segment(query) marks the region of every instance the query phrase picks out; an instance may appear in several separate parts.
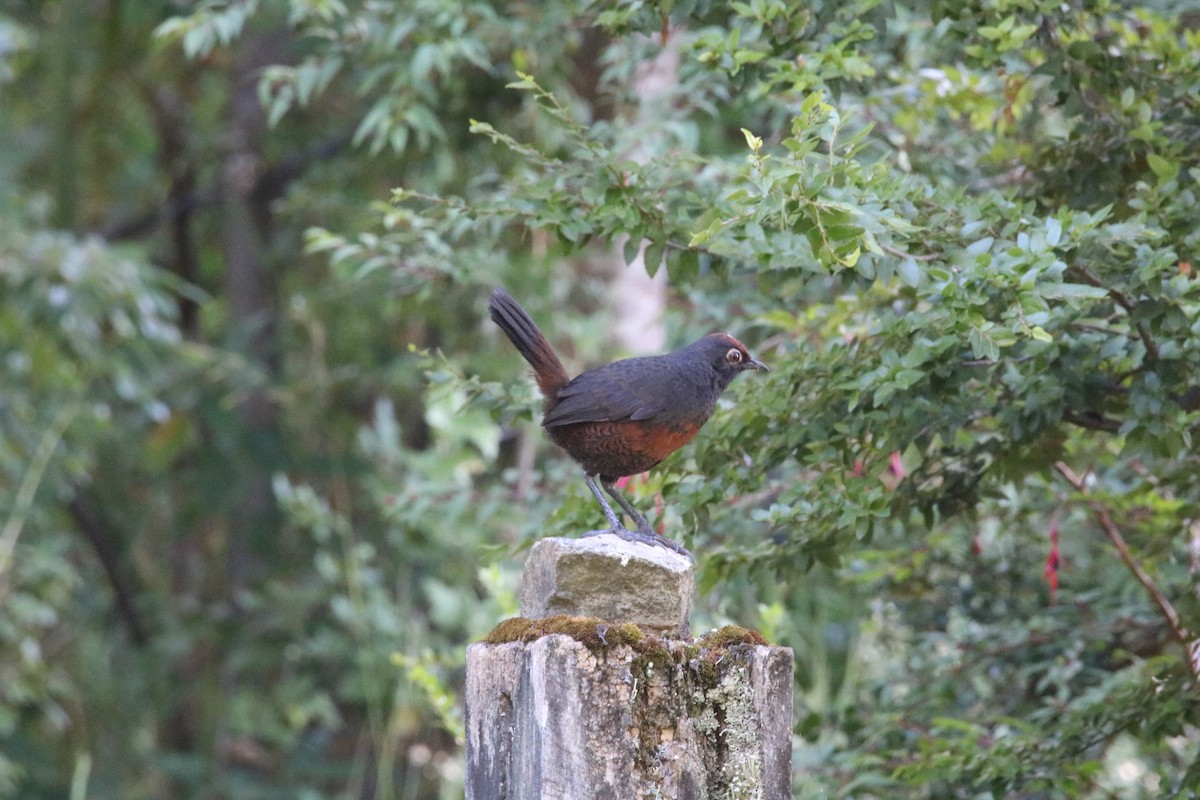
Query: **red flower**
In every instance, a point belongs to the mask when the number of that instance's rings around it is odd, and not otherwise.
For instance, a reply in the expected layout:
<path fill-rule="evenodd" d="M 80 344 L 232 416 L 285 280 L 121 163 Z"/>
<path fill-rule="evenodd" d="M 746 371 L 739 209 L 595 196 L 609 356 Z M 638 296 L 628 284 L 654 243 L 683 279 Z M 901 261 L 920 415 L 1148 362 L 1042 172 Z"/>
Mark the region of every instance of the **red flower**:
<path fill-rule="evenodd" d="M 1048 536 L 1050 543 L 1050 548 L 1044 565 L 1043 576 L 1049 585 L 1049 599 L 1051 604 L 1055 603 L 1060 571 L 1064 565 L 1061 558 L 1059 547 L 1059 515 L 1057 510 L 1052 517 L 1048 531 Z"/>

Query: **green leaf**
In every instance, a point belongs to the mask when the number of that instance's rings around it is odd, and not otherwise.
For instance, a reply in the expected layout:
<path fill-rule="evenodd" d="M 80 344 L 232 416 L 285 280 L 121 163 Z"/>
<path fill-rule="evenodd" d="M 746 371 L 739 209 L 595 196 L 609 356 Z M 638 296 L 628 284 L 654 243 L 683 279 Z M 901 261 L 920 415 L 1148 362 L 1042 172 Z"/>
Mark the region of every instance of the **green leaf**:
<path fill-rule="evenodd" d="M 636 259 L 641 249 L 641 242 L 631 236 L 626 238 L 622 248 L 624 262 L 627 266 L 633 263 Z"/>
<path fill-rule="evenodd" d="M 1061 240 L 1063 229 L 1062 223 L 1056 218 L 1051 217 L 1046 220 L 1046 241 L 1048 246 L 1052 247 L 1056 247 Z"/>
<path fill-rule="evenodd" d="M 991 236 L 987 236 L 970 244 L 966 249 L 967 255 L 975 256 L 986 253 L 990 250 L 996 239 Z"/>
<path fill-rule="evenodd" d="M 1160 184 L 1173 180 L 1177 177 L 1180 167 L 1179 163 L 1163 157 L 1155 153 L 1147 153 L 1146 157 L 1147 163 L 1151 170 L 1157 177 Z"/>
<path fill-rule="evenodd" d="M 898 263 L 896 268 L 898 276 L 905 285 L 912 287 L 919 287 L 923 280 L 923 273 L 915 260 L 911 258 L 905 258 Z"/>
<path fill-rule="evenodd" d="M 1108 290 L 1087 284 L 1069 283 L 1059 283 L 1048 286 L 1044 291 L 1045 297 L 1054 298 L 1102 299 L 1109 296 Z"/>
<path fill-rule="evenodd" d="M 649 242 L 644 252 L 644 266 L 648 273 L 652 276 L 656 274 L 658 270 L 662 265 L 665 253 L 666 245 L 662 242 Z"/>

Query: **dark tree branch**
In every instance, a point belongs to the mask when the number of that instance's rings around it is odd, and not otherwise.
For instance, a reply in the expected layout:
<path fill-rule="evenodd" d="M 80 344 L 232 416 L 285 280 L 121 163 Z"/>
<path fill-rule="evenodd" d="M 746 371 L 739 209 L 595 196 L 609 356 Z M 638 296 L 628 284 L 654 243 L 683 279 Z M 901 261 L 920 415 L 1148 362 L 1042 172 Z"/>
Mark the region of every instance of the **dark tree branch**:
<path fill-rule="evenodd" d="M 329 159 L 342 151 L 351 144 L 353 137 L 349 131 L 315 143 L 301 151 L 290 153 L 280 160 L 266 166 L 258 178 L 251 194 L 251 200 L 258 204 L 270 203 L 284 195 L 291 182 L 295 181 L 312 165 Z"/>
<path fill-rule="evenodd" d="M 240 339 L 239 348 L 269 375 L 277 375 L 281 364 L 279 329 L 280 321 L 278 275 L 269 262 L 270 245 L 274 235 L 273 190 L 263 188 L 263 178 L 272 172 L 262 157 L 268 124 L 256 90 L 257 75 L 273 60 L 281 58 L 282 39 L 273 31 L 241 38 L 227 70 L 228 106 L 224 113 L 224 132 L 220 168 L 221 202 L 217 218 L 220 229 L 220 246 L 224 259 L 224 295 L 228 303 L 228 324 Z M 264 542 L 273 526 L 277 509 L 270 482 L 272 466 L 266 458 L 248 463 L 240 478 L 234 502 L 226 552 L 226 590 L 236 598 L 264 568 L 259 554 L 267 552 Z M 279 434 L 279 406 L 266 390 L 257 388 L 247 393 L 233 410 L 240 429 L 255 440 L 273 445 Z"/>
<path fill-rule="evenodd" d="M 173 88 L 165 86 L 155 86 L 148 93 L 148 101 L 153 113 L 159 141 L 158 163 L 170 177 L 167 202 L 167 207 L 174 210 L 165 220 L 169 226 L 172 255 L 169 268 L 186 284 L 195 284 L 199 278 L 200 260 L 192 229 L 192 212 L 187 207 L 189 199 L 196 190 L 197 172 L 189 143 L 190 120 L 187 105 Z M 181 292 L 177 297 L 181 328 L 185 336 L 194 339 L 199 337 L 199 308 L 196 298 Z"/>
<path fill-rule="evenodd" d="M 1067 408 L 1062 415 L 1063 421 L 1086 429 L 1115 433 L 1119 431 L 1121 426 L 1120 422 L 1097 412 L 1077 412 Z"/>
<path fill-rule="evenodd" d="M 117 221 L 99 230 L 97 234 L 109 241 L 118 241 L 143 238 L 150 235 L 172 220 L 189 215 L 198 209 L 214 205 L 219 197 L 218 187 L 214 185 L 200 189 L 194 189 L 182 196 L 171 196 L 158 208 L 127 219 Z"/>
<path fill-rule="evenodd" d="M 1191 387 L 1181 394 L 1174 398 L 1182 410 L 1189 413 L 1200 409 L 1200 385 Z"/>
<path fill-rule="evenodd" d="M 98 231 L 99 235 L 109 241 L 117 241 L 142 238 L 150 235 L 164 225 L 188 216 L 201 209 L 216 205 L 221 199 L 220 180 L 207 186 L 180 193 L 171 192 L 160 207 L 126 219 L 114 222 Z M 293 153 L 263 169 L 250 193 L 254 200 L 273 200 L 283 195 L 289 185 L 315 163 L 326 160 L 344 150 L 352 140 L 352 134 L 342 133 L 312 145 L 300 152 Z"/>
<path fill-rule="evenodd" d="M 114 534 L 103 519 L 77 489 L 75 497 L 69 502 L 67 507 L 76 527 L 92 547 L 107 578 L 113 597 L 114 610 L 127 629 L 132 642 L 140 648 L 148 642 L 147 629 L 133 601 L 133 594 L 119 567 Z"/>
<path fill-rule="evenodd" d="M 1182 624 L 1178 613 L 1171 602 L 1131 552 L 1119 529 L 1104 505 L 1095 501 L 1088 502 L 1100 526 L 1114 546 L 1121 561 L 1140 583 L 1157 606 L 1173 637 L 1184 649 L 1186 663 L 1194 678 L 1200 681 L 1200 640 L 1193 640 L 1192 635 Z M 1055 468 L 1064 479 L 1081 494 L 1086 495 L 1088 488 L 1084 479 L 1063 462 L 1055 462 Z"/>

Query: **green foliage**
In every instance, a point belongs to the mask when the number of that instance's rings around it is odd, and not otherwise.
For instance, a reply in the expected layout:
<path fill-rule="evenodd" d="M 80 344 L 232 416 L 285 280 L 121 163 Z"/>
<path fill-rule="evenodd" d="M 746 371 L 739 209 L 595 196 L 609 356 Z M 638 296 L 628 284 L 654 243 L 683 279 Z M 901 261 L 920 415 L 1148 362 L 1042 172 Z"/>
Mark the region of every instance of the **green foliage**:
<path fill-rule="evenodd" d="M 181 41 L 184 51 L 189 58 L 208 56 L 217 46 L 227 46 L 241 35 L 249 18 L 258 11 L 258 0 L 208 0 L 199 5 L 188 17 L 171 17 L 158 27 L 155 34 L 167 40 L 176 39 Z"/>
<path fill-rule="evenodd" d="M 1 155 L 0 330 L 0 794 L 26 797 L 307 796 L 451 797 L 459 794 L 461 647 L 513 613 L 517 551 L 532 537 L 593 527 L 598 515 L 572 464 L 537 437 L 538 400 L 517 357 L 482 318 L 487 291 L 502 282 L 528 306 L 572 365 L 612 358 L 603 282 L 586 263 L 619 249 L 669 278 L 671 341 L 729 327 L 773 370 L 736 383 L 699 438 L 630 489 L 702 558 L 699 623 L 753 625 L 797 651 L 797 797 L 1186 797 L 1200 784 L 1198 679 L 1183 650 L 1199 630 L 1200 300 L 1198 219 L 1200 44 L 1194 11 L 1182 6 L 999 0 L 795 2 L 542 3 L 536 11 L 473 0 L 257 0 L 196 5 L 58 3 L 0 18 L 0 132 L 14 145 Z M 244 176 L 258 181 L 241 208 L 232 201 Z M 260 282 L 233 283 L 247 262 Z"/>
<path fill-rule="evenodd" d="M 1025 613 L 1045 616 L 1040 563 L 1050 557 L 1045 521 L 1078 500 L 1051 467 L 1060 460 L 1093 471 L 1092 499 L 1138 529 L 1136 549 L 1179 603 L 1191 607 L 1174 564 L 1185 563 L 1190 521 L 1197 518 L 1196 387 L 1200 287 L 1191 273 L 1195 232 L 1175 222 L 1195 213 L 1195 163 L 1173 159 L 1196 151 L 1164 93 L 1197 81 L 1196 59 L 1172 20 L 1113 8 L 1081 9 L 1052 20 L 1034 4 L 993 10 L 994 20 L 957 7 L 866 29 L 875 7 L 856 7 L 857 25 L 762 5 L 734 5 L 676 33 L 696 59 L 680 70 L 674 126 L 721 116 L 707 100 L 749 85 L 729 114 L 791 123 L 771 135 L 760 126 L 703 143 L 652 138 L 660 119 L 585 124 L 539 78 L 523 73 L 508 88 L 528 94 L 554 131 L 524 134 L 479 121 L 471 126 L 522 162 L 501 189 L 449 201 L 420 197 L 422 216 L 459 241 L 504 244 L 503 224 L 553 233 L 565 249 L 627 235 L 651 242 L 650 269 L 662 261 L 700 309 L 742 307 L 776 344 L 766 387 L 738 387 L 738 408 L 713 422 L 695 448 L 647 483 L 703 542 L 707 586 L 737 582 L 746 566 L 796 578 L 815 563 L 844 567 L 863 552 L 876 579 L 858 585 L 864 596 L 919 595 L 900 618 L 918 649 L 955 613 L 982 631 L 1001 631 L 954 591 L 939 599 L 932 587 L 982 568 L 945 555 L 978 539 L 974 531 L 1019 512 L 1007 547 L 1025 555 L 1021 583 L 976 574 L 980 595 L 1004 585 L 1035 600 Z M 1137 709 L 1112 681 L 1144 689 L 1152 679 L 1108 656 L 1065 681 L 1054 706 L 1043 699 L 1045 660 L 1095 646 L 1086 625 L 1061 623 L 1063 650 L 1041 653 L 1013 630 L 1031 678 L 989 679 L 992 687 L 1029 686 L 1005 714 L 976 708 L 956 691 L 920 691 L 918 702 L 853 723 L 870 732 L 858 757 L 885 784 L 969 786 L 993 792 L 1056 791 L 1087 795 L 1104 784 L 1102 754 L 1131 734 L 1161 785 L 1184 786 L 1166 731 L 1095 718 L 1096 696 Z M 1068 587 L 1102 624 L 1091 636 L 1129 636 L 1129 573 L 1119 568 L 1096 573 L 1104 581 Z M 1111 52 L 1151 96 L 1144 102 L 1106 77 L 1076 43 L 1111 30 Z M 819 22 L 856 58 L 810 64 L 768 55 L 804 51 Z M 652 31 L 651 20 L 633 6 L 601 17 L 615 32 Z M 1196 691 L 1178 649 L 1162 666 L 1182 698 Z M 906 569 L 916 533 L 925 528 L 948 544 Z M 1074 726 L 1062 747 L 1045 740 L 1044 717 L 1052 707 Z M 952 630 L 945 646 L 986 654 L 987 635 L 965 641 Z M 651 160 L 622 160 L 632 141 L 654 141 Z M 897 724 L 922 732 L 906 744 L 877 732 Z M 1088 516 L 1070 516 L 1069 535 L 1093 540 Z M 1110 103 L 1124 114 L 1081 114 L 1081 104 Z M 1105 551 L 1082 545 L 1078 561 L 1101 559 Z M 872 762 L 871 742 L 893 755 Z M 932 569 L 938 578 L 922 590 L 920 576 Z M 913 62 L 939 65 L 901 75 Z M 762 528 L 747 538 L 746 518 Z"/>
<path fill-rule="evenodd" d="M 0 381 L 8 388 L 0 405 L 0 603 L 0 652 L 0 738 L 11 743 L 0 757 L 0 794 L 10 796 L 29 781 L 36 783 L 54 768 L 44 742 L 54 739 L 55 730 L 70 726 L 75 710 L 88 694 L 76 671 L 87 666 L 90 648 L 98 643 L 84 625 L 97 623 L 93 613 L 78 604 L 93 594 L 85 579 L 74 567 L 80 548 L 64 528 L 62 509 L 78 486 L 89 483 L 105 461 L 104 451 L 134 431 L 144 435 L 167 424 L 172 410 L 162 399 L 190 368 L 172 361 L 186 356 L 173 318 L 174 308 L 162 284 L 144 266 L 94 240 L 20 228 L 11 217 L 0 229 L 0 338 L 5 344 Z M 27 727 L 22 719 L 28 714 L 36 721 Z M 154 459 L 153 444 L 142 455 Z"/>

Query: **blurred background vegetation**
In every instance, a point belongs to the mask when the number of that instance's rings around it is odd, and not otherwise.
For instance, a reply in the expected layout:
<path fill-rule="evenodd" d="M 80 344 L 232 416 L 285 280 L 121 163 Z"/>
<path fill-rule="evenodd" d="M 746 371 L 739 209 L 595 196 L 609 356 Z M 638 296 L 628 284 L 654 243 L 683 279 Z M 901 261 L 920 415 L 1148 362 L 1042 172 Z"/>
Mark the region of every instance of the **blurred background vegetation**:
<path fill-rule="evenodd" d="M 730 329 L 774 370 L 765 380 L 738 382 L 699 439 L 632 489 L 701 560 L 697 629 L 733 620 L 797 651 L 796 797 L 896 798 L 1194 797 L 1200 789 L 1200 263 L 1200 7 L 1196 3 L 1020 0 L 489 3 L 475 0 L 0 0 L 0 796 L 19 798 L 448 798 L 462 796 L 461 687 L 464 645 L 512 613 L 522 551 L 538 535 L 579 533 L 600 521 L 573 465 L 540 438 L 535 392 L 517 355 L 485 319 L 486 294 L 501 283 L 526 304 L 575 371 L 624 354 L 667 350 L 713 329 Z"/>

